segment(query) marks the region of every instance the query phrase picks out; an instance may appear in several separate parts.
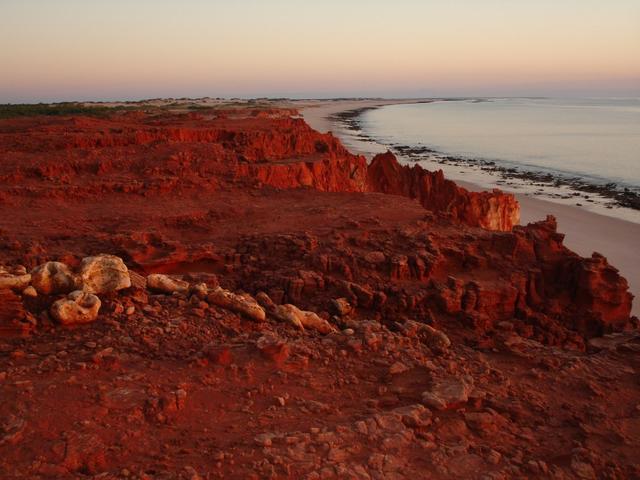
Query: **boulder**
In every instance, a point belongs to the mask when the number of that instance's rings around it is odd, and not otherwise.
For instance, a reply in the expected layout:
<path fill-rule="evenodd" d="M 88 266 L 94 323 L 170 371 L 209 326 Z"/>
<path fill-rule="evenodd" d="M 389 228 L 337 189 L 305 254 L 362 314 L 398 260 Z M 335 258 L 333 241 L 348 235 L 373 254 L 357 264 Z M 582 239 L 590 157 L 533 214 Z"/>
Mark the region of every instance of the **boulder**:
<path fill-rule="evenodd" d="M 273 316 L 282 321 L 289 323 L 302 330 L 309 328 L 324 334 L 335 332 L 337 331 L 328 321 L 323 319 L 313 312 L 309 311 L 305 311 L 300 309 L 294 305 L 290 304 L 286 304 L 276 306 L 273 312 Z"/>
<path fill-rule="evenodd" d="M 95 321 L 102 303 L 98 297 L 90 293 L 79 290 L 76 290 L 68 295 L 67 297 L 57 301 L 53 304 L 50 310 L 51 315 L 62 325 L 72 325 L 88 323 Z"/>
<path fill-rule="evenodd" d="M 188 282 L 178 279 L 173 278 L 167 275 L 161 274 L 152 274 L 147 277 L 147 287 L 152 290 L 164 293 L 171 294 L 175 292 L 184 294 L 188 293 L 190 286 Z"/>
<path fill-rule="evenodd" d="M 209 303 L 241 314 L 254 321 L 262 322 L 266 320 L 266 314 L 264 308 L 260 306 L 254 298 L 247 294 L 239 295 L 224 289 L 218 287 L 206 296 Z"/>
<path fill-rule="evenodd" d="M 0 290 L 5 289 L 17 290 L 21 291 L 28 287 L 30 283 L 31 279 L 31 275 L 29 274 L 15 275 L 7 273 L 0 272 Z"/>
<path fill-rule="evenodd" d="M 111 292 L 131 287 L 131 282 L 128 270 L 122 259 L 116 256 L 104 254 L 85 258 L 81 262 L 79 269 L 78 280 L 81 284 L 83 290 L 89 293 L 98 294 Z"/>
<path fill-rule="evenodd" d="M 31 273 L 31 284 L 39 294 L 48 295 L 64 293 L 68 293 L 72 291 L 76 288 L 76 282 L 74 276 L 69 268 L 66 264 L 59 262 L 49 261 L 33 269 Z"/>
<path fill-rule="evenodd" d="M 465 421 L 470 429 L 481 435 L 494 433 L 505 427 L 508 422 L 505 417 L 490 409 L 482 412 L 466 412 L 464 415 Z"/>
<path fill-rule="evenodd" d="M 407 427 L 416 428 L 424 427 L 428 426 L 432 423 L 431 419 L 432 415 L 431 411 L 420 404 L 412 404 L 396 408 L 391 412 L 394 414 L 399 415 L 401 420 Z"/>
<path fill-rule="evenodd" d="M 286 304 L 284 305 L 276 305 L 270 313 L 277 319 L 284 322 L 288 323 L 297 328 L 303 331 L 305 328 L 302 322 L 300 312 L 296 307 L 290 304 Z"/>
<path fill-rule="evenodd" d="M 313 312 L 301 310 L 293 304 L 276 305 L 273 301 L 265 292 L 259 292 L 256 297 L 257 301 L 266 311 L 270 315 L 281 321 L 288 323 L 301 330 L 306 328 L 310 328 L 326 334 L 338 331 L 328 322 Z"/>

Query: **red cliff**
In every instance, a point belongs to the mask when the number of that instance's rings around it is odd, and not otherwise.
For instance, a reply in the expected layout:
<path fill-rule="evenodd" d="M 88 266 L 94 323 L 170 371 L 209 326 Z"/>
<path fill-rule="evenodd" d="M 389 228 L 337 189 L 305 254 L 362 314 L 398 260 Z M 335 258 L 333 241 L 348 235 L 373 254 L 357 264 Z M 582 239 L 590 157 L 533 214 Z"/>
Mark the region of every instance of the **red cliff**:
<path fill-rule="evenodd" d="M 515 229 L 515 235 L 521 242 L 517 250 L 519 259 L 527 258 L 533 265 L 526 280 L 521 283 L 527 286 L 522 292 L 529 310 L 543 310 L 550 318 L 571 317 L 571 328 L 588 336 L 594 336 L 621 329 L 628 325 L 632 304 L 633 296 L 628 290 L 628 283 L 613 266 L 609 265 L 605 257 L 594 252 L 591 258 L 584 258 L 571 251 L 562 244 L 564 235 L 557 232 L 557 224 L 554 216 L 548 216 L 546 220 Z"/>
<path fill-rule="evenodd" d="M 442 170 L 431 172 L 418 165 L 411 166 L 401 166 L 391 152 L 375 156 L 368 168 L 367 177 L 370 190 L 391 194 L 401 195 L 417 199 L 427 210 L 449 214 L 456 220 L 471 226 L 477 226 L 492 230 L 508 231 L 519 222 L 519 206 L 513 195 L 503 193 L 498 190 L 491 192 L 471 192 L 444 178 Z"/>
<path fill-rule="evenodd" d="M 498 322 L 516 319 L 536 329 L 539 338 L 552 343 L 566 342 L 566 329 L 588 336 L 628 326 L 631 298 L 625 280 L 599 255 L 585 260 L 564 247 L 552 219 L 524 227 L 518 227 L 519 206 L 513 196 L 499 192 L 471 192 L 444 178 L 442 171 L 430 172 L 418 166 L 402 166 L 391 153 L 376 156 L 368 166 L 364 157 L 351 154 L 333 135 L 317 133 L 289 111 L 216 111 L 200 114 L 129 114 L 100 118 L 30 118 L 0 122 L 0 215 L 1 261 L 26 263 L 30 267 L 41 261 L 107 252 L 120 254 L 136 268 L 146 271 L 188 271 L 197 268 L 234 273 L 245 288 L 281 289 L 289 302 L 300 301 L 300 277 L 294 270 L 321 274 L 322 285 L 337 288 L 332 294 L 354 296 L 362 307 L 429 320 L 432 314 L 463 318 L 484 333 Z M 243 236 L 261 232 L 265 239 L 273 232 L 326 229 L 323 254 L 294 243 L 274 252 L 268 242 L 250 253 Z M 412 232 L 389 230 L 390 218 L 402 218 L 404 210 L 420 216 L 423 226 Z M 254 260 L 262 270 L 273 283 L 256 285 Z M 354 227 L 359 235 L 343 238 L 342 231 Z M 389 218 L 378 220 L 383 205 L 388 205 Z M 304 257 L 293 268 L 295 249 Z M 328 295 L 325 290 L 317 300 L 307 296 L 312 305 Z M 365 222 L 356 220 L 364 211 L 370 218 Z M 378 222 L 380 233 L 372 233 Z"/>

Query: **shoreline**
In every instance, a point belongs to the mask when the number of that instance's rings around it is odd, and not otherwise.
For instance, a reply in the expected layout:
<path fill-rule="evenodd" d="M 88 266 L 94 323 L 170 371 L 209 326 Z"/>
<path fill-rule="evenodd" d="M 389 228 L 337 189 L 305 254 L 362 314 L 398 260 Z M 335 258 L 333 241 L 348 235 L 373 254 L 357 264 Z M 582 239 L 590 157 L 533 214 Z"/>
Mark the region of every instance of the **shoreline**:
<path fill-rule="evenodd" d="M 386 144 L 378 142 L 375 138 L 364 132 L 360 120 L 365 112 L 380 108 L 374 105 L 331 114 L 330 118 L 334 123 L 342 127 L 359 142 L 378 143 L 389 149 L 399 158 L 420 164 L 429 170 L 440 169 L 451 179 L 464 181 L 471 175 L 479 177 L 470 181 L 486 188 L 499 188 L 506 191 L 526 190 L 529 196 L 536 197 L 541 196 L 552 202 L 568 205 L 575 205 L 605 216 L 610 216 L 640 224 L 640 187 L 620 185 L 614 182 L 589 180 L 572 173 L 556 171 L 547 168 L 531 169 L 518 163 L 493 160 L 477 156 L 466 156 L 438 150 L 422 145 Z M 433 99 L 417 101 L 413 104 L 449 101 L 461 101 L 470 99 Z M 464 173 L 465 179 L 458 178 L 459 173 Z M 485 100 L 476 99 L 474 104 Z M 461 167 L 465 172 L 458 172 Z"/>
<path fill-rule="evenodd" d="M 565 235 L 564 245 L 582 256 L 590 257 L 593 252 L 597 252 L 605 256 L 611 265 L 618 269 L 628 282 L 630 292 L 635 296 L 632 311 L 632 315 L 640 315 L 640 250 L 633 239 L 640 239 L 640 224 L 617 218 L 607 216 L 574 206 L 531 197 L 519 192 L 500 187 L 503 191 L 514 194 L 520 205 L 521 213 L 521 225 L 542 220 L 549 214 L 554 215 L 558 222 L 558 231 Z M 380 144 L 362 141 L 358 144 L 341 125 L 331 118 L 341 112 L 379 107 L 392 104 L 424 102 L 430 99 L 404 99 L 400 100 L 356 100 L 306 103 L 299 106 L 302 115 L 311 127 L 322 132 L 332 131 L 352 152 L 364 155 L 369 160 L 377 153 L 383 153 L 388 148 Z M 488 188 L 472 181 L 453 179 L 457 183 L 471 191 L 482 191 Z"/>

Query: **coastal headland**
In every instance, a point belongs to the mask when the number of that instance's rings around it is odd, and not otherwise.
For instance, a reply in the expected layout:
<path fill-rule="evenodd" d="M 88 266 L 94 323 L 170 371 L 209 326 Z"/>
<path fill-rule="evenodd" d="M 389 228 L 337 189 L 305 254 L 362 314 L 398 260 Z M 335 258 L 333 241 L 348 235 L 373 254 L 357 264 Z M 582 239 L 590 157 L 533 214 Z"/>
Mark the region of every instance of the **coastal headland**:
<path fill-rule="evenodd" d="M 524 193 L 520 190 L 509 190 L 508 186 L 502 188 L 514 195 L 520 206 L 521 225 L 541 220 L 548 215 L 553 215 L 558 223 L 559 229 L 565 236 L 564 245 L 583 256 L 589 256 L 595 251 L 608 258 L 611 264 L 615 265 L 628 282 L 630 290 L 636 298 L 640 296 L 640 254 L 637 245 L 640 234 L 640 224 L 635 222 L 572 205 L 565 201 L 559 202 L 537 197 L 529 193 Z M 386 147 L 355 137 L 341 127 L 339 117 L 346 112 L 357 114 L 365 109 L 378 108 L 383 106 L 406 103 L 427 102 L 432 99 L 401 99 L 391 100 L 363 99 L 361 100 L 319 101 L 306 103 L 302 111 L 305 120 L 315 129 L 322 132 L 332 131 L 339 136 L 344 133 L 343 140 L 347 142 L 351 151 L 364 155 L 370 159 L 376 154 L 386 150 Z M 467 181 L 462 174 L 455 182 L 471 191 L 482 191 L 488 188 L 476 182 L 472 174 Z M 640 305 L 637 301 L 632 312 L 636 315 L 640 313 Z"/>
<path fill-rule="evenodd" d="M 640 336 L 627 280 L 602 254 L 581 256 L 565 246 L 565 215 L 502 191 L 479 192 L 415 165 L 402 165 L 390 151 L 370 159 L 346 148 L 327 128 L 327 108 L 348 109 L 346 103 L 264 102 L 161 103 L 56 115 L 22 115 L 0 120 L 0 463 L 2 478 L 342 478 L 365 479 L 402 478 L 487 478 L 633 478 L 638 475 Z"/>

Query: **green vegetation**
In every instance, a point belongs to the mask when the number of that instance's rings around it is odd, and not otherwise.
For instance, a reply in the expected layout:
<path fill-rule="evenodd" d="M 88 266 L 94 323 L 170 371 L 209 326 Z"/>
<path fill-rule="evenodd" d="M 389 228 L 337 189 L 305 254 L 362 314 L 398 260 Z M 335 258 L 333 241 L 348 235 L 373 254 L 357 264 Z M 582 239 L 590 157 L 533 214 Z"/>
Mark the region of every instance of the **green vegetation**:
<path fill-rule="evenodd" d="M 115 111 L 128 110 L 134 109 L 134 107 L 128 107 L 120 106 L 116 107 L 98 106 L 95 105 L 89 106 L 76 102 L 65 102 L 67 103 L 43 104 L 45 103 L 35 104 L 0 104 L 0 119 L 19 117 L 43 115 L 52 116 L 82 115 L 93 116 L 104 116 Z"/>
<path fill-rule="evenodd" d="M 117 106 L 108 106 L 104 104 L 96 103 L 87 104 L 80 102 L 68 102 L 48 104 L 44 103 L 34 104 L 0 104 L 0 119 L 43 115 L 48 116 L 71 116 L 78 115 L 98 117 L 105 117 L 113 113 L 140 110 L 152 114 L 161 114 L 166 111 L 173 112 L 203 112 L 227 109 L 245 108 L 260 109 L 281 106 L 277 100 L 259 98 L 247 100 L 233 99 L 213 104 L 203 104 L 197 103 L 198 99 L 168 99 L 172 101 L 163 105 L 151 105 L 150 103 L 161 99 L 155 99 L 123 102 Z M 290 101 L 283 99 L 286 104 Z"/>

